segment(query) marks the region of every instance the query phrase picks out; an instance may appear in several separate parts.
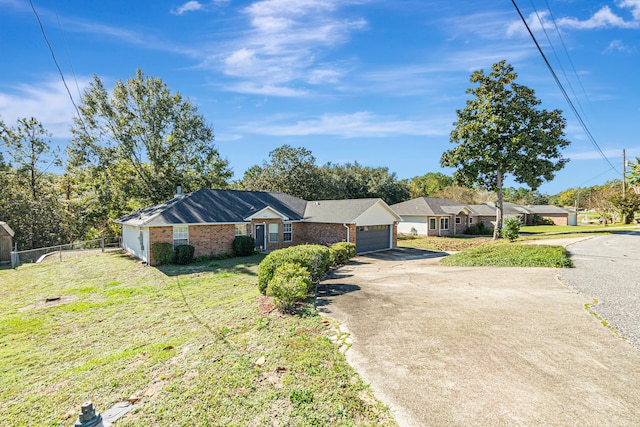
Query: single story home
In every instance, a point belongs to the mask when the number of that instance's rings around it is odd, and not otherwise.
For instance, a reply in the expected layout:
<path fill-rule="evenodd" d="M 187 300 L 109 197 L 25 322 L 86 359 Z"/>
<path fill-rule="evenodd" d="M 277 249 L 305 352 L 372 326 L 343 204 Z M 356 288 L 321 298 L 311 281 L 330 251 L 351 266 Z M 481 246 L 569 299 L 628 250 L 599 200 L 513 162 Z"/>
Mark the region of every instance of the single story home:
<path fill-rule="evenodd" d="M 15 233 L 9 226 L 6 222 L 0 221 L 0 263 L 11 262 L 11 253 L 13 249 L 13 240 Z"/>
<path fill-rule="evenodd" d="M 492 203 L 466 205 L 462 203 L 446 199 L 427 197 L 420 197 L 390 206 L 403 219 L 398 225 L 398 233 L 431 236 L 453 236 L 465 233 L 468 227 L 478 223 L 490 228 L 494 228 L 496 217 L 496 206 Z M 523 225 L 533 225 L 535 217 L 550 218 L 556 225 L 576 225 L 575 214 L 566 209 L 550 205 L 524 206 L 508 202 L 503 202 L 503 218 L 518 217 Z"/>
<path fill-rule="evenodd" d="M 303 243 L 330 244 L 342 241 L 355 243 L 358 254 L 397 247 L 397 224 L 401 219 L 382 199 L 376 198 L 367 199 L 308 201 L 282 193 L 271 192 L 201 189 L 187 194 L 178 194 L 167 202 L 140 210 L 114 221 L 122 225 L 123 248 L 143 261 L 152 264 L 151 245 L 156 242 L 168 242 L 174 245 L 189 244 L 195 247 L 195 256 L 213 256 L 231 252 L 233 239 L 239 235 L 248 235 L 255 239 L 257 251 L 269 251 Z"/>
<path fill-rule="evenodd" d="M 473 223 L 472 212 L 467 206 L 447 199 L 427 197 L 420 197 L 411 200 L 392 205 L 391 208 L 403 219 L 398 225 L 398 232 L 402 234 L 409 234 L 433 236 L 453 236 L 459 234 L 463 234 L 469 225 Z"/>

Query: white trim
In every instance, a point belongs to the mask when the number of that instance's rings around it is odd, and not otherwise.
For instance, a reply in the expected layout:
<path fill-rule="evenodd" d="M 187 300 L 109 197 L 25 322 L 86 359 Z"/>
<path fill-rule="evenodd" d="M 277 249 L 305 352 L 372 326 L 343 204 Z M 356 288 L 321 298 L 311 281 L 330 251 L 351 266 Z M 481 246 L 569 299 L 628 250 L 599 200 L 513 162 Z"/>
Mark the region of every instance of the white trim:
<path fill-rule="evenodd" d="M 277 210 L 269 206 L 266 207 L 244 219 L 246 221 L 250 221 L 254 219 L 254 218 L 258 218 L 262 219 L 264 217 L 258 217 L 258 215 L 268 210 L 273 212 L 279 216 L 283 221 L 288 221 L 289 219 L 287 216 L 281 213 Z"/>

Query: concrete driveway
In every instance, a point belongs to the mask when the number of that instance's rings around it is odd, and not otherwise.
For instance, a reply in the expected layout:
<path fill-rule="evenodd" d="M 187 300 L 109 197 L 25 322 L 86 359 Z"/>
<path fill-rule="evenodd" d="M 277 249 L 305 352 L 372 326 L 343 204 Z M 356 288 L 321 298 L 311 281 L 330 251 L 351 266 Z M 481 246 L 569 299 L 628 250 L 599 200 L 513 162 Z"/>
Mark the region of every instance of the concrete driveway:
<path fill-rule="evenodd" d="M 353 344 L 346 354 L 348 360 L 371 386 L 378 397 L 391 408 L 400 426 L 456 425 L 527 426 L 533 425 L 628 426 L 640 424 L 640 353 L 605 327 L 583 307 L 591 301 L 560 283 L 557 269 L 443 267 L 432 252 L 416 250 L 395 250 L 359 258 L 337 271 L 320 286 L 319 310 L 340 321 L 350 331 Z"/>

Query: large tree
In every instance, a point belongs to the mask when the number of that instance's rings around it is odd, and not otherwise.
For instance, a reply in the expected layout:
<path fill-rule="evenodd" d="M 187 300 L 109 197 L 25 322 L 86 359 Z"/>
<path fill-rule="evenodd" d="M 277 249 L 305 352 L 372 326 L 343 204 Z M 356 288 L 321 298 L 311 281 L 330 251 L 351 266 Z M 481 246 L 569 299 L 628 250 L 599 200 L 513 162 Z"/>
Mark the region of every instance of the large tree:
<path fill-rule="evenodd" d="M 307 200 L 315 199 L 320 187 L 318 168 L 315 162 L 315 158 L 310 150 L 300 147 L 292 147 L 288 145 L 284 145 L 273 150 L 269 154 L 269 160 L 264 162 L 262 166 L 255 165 L 246 171 L 240 184 L 241 189 L 260 191 L 270 191 L 283 192 Z"/>
<path fill-rule="evenodd" d="M 320 196 L 325 199 L 382 198 L 387 204 L 393 204 L 407 200 L 409 196 L 408 184 L 403 180 L 399 180 L 395 173 L 391 172 L 385 167 L 367 167 L 355 162 L 342 165 L 328 163 L 321 168 L 321 188 Z"/>
<path fill-rule="evenodd" d="M 225 188 L 231 175 L 227 161 L 221 158 L 213 142 L 213 131 L 194 105 L 178 93 L 172 93 L 161 79 L 147 76 L 137 69 L 135 76 L 125 81 L 117 81 L 110 95 L 100 79 L 96 75 L 84 95 L 79 109 L 81 118 L 76 118 L 72 129 L 73 137 L 69 146 L 68 176 L 83 176 L 85 185 L 89 179 L 90 183 L 79 190 L 98 195 L 102 203 L 107 203 L 110 219 L 126 213 L 137 206 L 159 203 L 172 197 L 180 184 L 185 191 L 192 191 L 202 187 Z"/>
<path fill-rule="evenodd" d="M 468 186 L 477 184 L 497 193 L 497 208 L 494 240 L 500 237 L 503 219 L 503 188 L 505 176 L 512 175 L 517 182 L 526 184 L 534 191 L 545 181 L 553 179 L 554 173 L 562 168 L 568 160 L 562 157 L 561 150 L 570 144 L 564 137 L 565 121 L 560 110 L 549 111 L 539 108 L 541 101 L 535 97 L 534 90 L 515 82 L 517 76 L 512 66 L 503 61 L 493 65 L 491 73 L 487 74 L 480 70 L 473 73 L 470 80 L 476 87 L 467 89 L 467 93 L 472 94 L 473 98 L 467 100 L 465 108 L 457 111 L 457 120 L 449 139 L 456 147 L 443 153 L 441 160 L 442 167 L 455 167 L 454 180 Z"/>
<path fill-rule="evenodd" d="M 59 188 L 59 176 L 50 173 L 50 168 L 61 164 L 57 151 L 51 148 L 49 141 L 50 135 L 36 118 L 20 118 L 12 128 L 0 120 L 0 140 L 3 144 L 8 163 L 0 165 L 0 185 L 2 189 L 2 197 L 0 197 L 0 219 L 6 220 L 16 233 L 16 241 L 21 250 L 43 247 L 67 242 L 73 238 L 64 204 L 60 199 Z"/>
<path fill-rule="evenodd" d="M 441 191 L 450 186 L 453 185 L 453 178 L 440 172 L 429 172 L 424 175 L 415 177 L 410 181 L 409 186 L 410 196 L 411 198 L 424 197 L 432 197 L 436 192 Z"/>

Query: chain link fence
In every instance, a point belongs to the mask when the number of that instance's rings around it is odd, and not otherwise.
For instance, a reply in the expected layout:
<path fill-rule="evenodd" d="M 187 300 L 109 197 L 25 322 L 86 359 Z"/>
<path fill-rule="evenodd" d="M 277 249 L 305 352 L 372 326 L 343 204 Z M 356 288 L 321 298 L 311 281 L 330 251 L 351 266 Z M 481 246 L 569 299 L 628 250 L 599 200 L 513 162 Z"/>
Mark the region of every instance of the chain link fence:
<path fill-rule="evenodd" d="M 110 250 L 119 250 L 122 246 L 120 237 L 106 237 L 104 238 L 74 242 L 68 244 L 35 249 L 22 251 L 11 251 L 11 264 L 13 269 L 22 264 L 29 263 L 38 263 L 46 261 L 63 261 L 84 253 L 91 251 L 104 252 Z"/>

